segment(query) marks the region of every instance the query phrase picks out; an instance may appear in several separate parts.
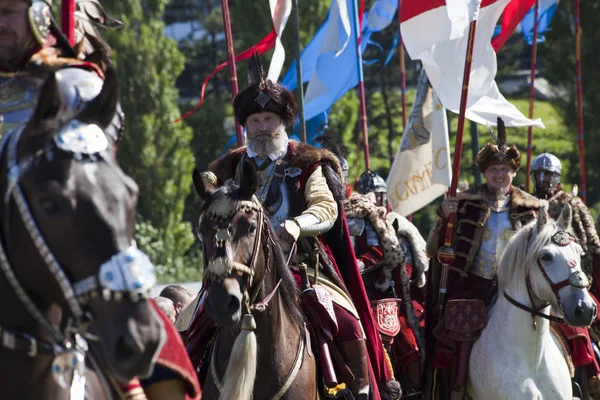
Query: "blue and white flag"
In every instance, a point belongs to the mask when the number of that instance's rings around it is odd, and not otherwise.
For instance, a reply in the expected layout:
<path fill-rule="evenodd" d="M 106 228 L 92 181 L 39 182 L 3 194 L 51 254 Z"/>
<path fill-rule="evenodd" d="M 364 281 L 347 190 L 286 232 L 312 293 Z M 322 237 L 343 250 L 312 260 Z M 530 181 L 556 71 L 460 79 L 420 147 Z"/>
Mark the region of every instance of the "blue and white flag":
<path fill-rule="evenodd" d="M 559 0 L 539 0 L 538 17 L 538 35 L 537 42 L 542 44 L 545 40 L 544 33 L 548 30 L 548 26 L 556 10 Z M 527 44 L 532 45 L 533 40 L 534 18 L 534 5 L 527 13 L 524 17 L 521 23 L 521 29 Z"/>

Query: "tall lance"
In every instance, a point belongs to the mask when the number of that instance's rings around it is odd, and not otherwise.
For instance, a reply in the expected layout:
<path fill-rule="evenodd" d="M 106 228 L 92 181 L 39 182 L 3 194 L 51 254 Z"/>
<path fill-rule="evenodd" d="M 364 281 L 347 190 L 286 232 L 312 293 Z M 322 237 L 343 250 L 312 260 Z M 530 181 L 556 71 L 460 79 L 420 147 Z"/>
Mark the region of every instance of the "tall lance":
<path fill-rule="evenodd" d="M 577 95 L 578 127 L 579 149 L 580 179 L 580 196 L 585 205 L 586 202 L 586 184 L 585 163 L 584 140 L 583 113 L 582 86 L 581 59 L 581 43 L 580 20 L 580 0 L 575 0 L 575 41 L 576 63 L 576 77 Z"/>
<path fill-rule="evenodd" d="M 462 146 L 465 122 L 465 117 L 471 71 L 472 59 L 478 14 L 482 0 L 474 0 L 469 4 L 470 20 L 462 89 L 459 113 L 457 134 L 455 146 L 454 159 L 451 185 L 447 196 L 452 197 L 456 196 L 462 150 Z M 455 213 L 451 213 L 448 218 L 445 232 L 444 245 L 439 248 L 437 255 L 438 260 L 442 265 L 442 269 L 440 281 L 438 303 L 438 321 L 442 318 L 446 301 L 449 269 L 456 257 L 456 253 L 452 245 L 452 238 Z"/>
<path fill-rule="evenodd" d="M 534 7 L 534 16 L 533 35 L 531 53 L 530 89 L 529 112 L 529 119 L 533 119 L 535 96 L 535 87 L 534 87 L 537 68 L 537 49 L 538 27 L 539 4 L 539 0 L 536 0 Z M 532 147 L 533 131 L 533 125 L 530 125 L 528 129 L 527 155 L 526 170 L 526 183 L 525 188 L 528 193 L 530 192 L 531 180 Z"/>
<path fill-rule="evenodd" d="M 398 22 L 398 28 L 399 32 L 398 41 L 400 62 L 401 82 L 402 116 L 403 128 L 403 132 L 406 128 L 407 120 L 406 109 L 407 111 L 406 90 L 406 79 L 405 58 L 405 54 L 402 36 L 401 31 L 401 4 L 402 0 L 398 0 L 398 10 L 397 14 Z"/>
<path fill-rule="evenodd" d="M 61 5 L 61 22 L 62 31 L 68 39 L 71 46 L 75 46 L 75 0 L 62 0 Z"/>
<path fill-rule="evenodd" d="M 302 66 L 301 62 L 300 39 L 300 26 L 299 17 L 298 0 L 293 0 L 293 6 L 295 10 L 296 39 L 296 63 L 297 83 L 297 87 L 299 95 L 299 111 L 300 133 L 302 143 L 307 143 L 307 136 L 305 119 L 304 102 L 304 92 L 303 87 Z"/>
<path fill-rule="evenodd" d="M 361 128 L 365 163 L 365 170 L 370 170 L 370 165 L 368 133 L 365 91 L 362 56 L 360 46 L 360 41 L 361 33 L 359 19 L 358 4 L 357 0 L 354 0 L 354 26 L 356 34 L 357 46 L 357 58 L 359 78 L 359 83 L 358 85 L 360 101 L 359 118 L 359 123 Z"/>
<path fill-rule="evenodd" d="M 223 20 L 226 42 L 228 61 L 228 66 L 230 74 L 230 89 L 233 100 L 238 93 L 238 88 L 236 68 L 235 56 L 232 36 L 228 0 L 221 0 L 221 4 L 223 17 Z M 236 119 L 235 121 L 235 128 L 236 132 L 237 146 L 241 147 L 244 143 L 242 127 Z"/>

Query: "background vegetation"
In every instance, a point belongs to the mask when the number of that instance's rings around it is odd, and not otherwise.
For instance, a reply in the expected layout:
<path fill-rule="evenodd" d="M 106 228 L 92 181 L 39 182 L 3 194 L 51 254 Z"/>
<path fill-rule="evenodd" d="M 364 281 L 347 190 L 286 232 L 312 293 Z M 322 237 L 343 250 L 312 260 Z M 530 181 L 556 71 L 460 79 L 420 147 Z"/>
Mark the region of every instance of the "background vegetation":
<path fill-rule="evenodd" d="M 124 169 L 135 178 L 141 189 L 138 209 L 136 239 L 140 247 L 148 252 L 157 265 L 161 281 L 199 280 L 201 274 L 201 249 L 192 231 L 197 219 L 198 201 L 191 187 L 191 172 L 194 167 L 201 169 L 218 156 L 234 131 L 227 69 L 216 75 L 208 84 L 204 107 L 182 123 L 170 123 L 196 104 L 202 80 L 217 65 L 226 60 L 220 0 L 103 0 L 104 5 L 112 15 L 124 22 L 124 27 L 105 35 L 112 47 L 121 85 L 121 101 L 126 114 L 126 136 L 119 150 L 119 160 Z M 575 92 L 574 39 L 572 31 L 573 12 L 571 2 L 562 2 L 552 23 L 547 42 L 539 46 L 539 76 L 547 79 L 560 94 L 550 102 L 536 102 L 535 115 L 545 120 L 546 130 L 535 129 L 533 154 L 550 150 L 562 159 L 566 187 L 579 181 Z M 400 140 L 402 130 L 399 57 L 397 50 L 387 68 L 378 63 L 365 68 L 372 167 L 385 177 Z M 593 44 L 600 42 L 600 29 L 594 20 L 600 13 L 600 2 L 581 2 L 582 47 L 588 204 L 599 210 L 600 158 L 595 156 L 600 150 L 596 132 L 600 127 L 600 118 L 595 111 L 600 107 L 600 81 L 595 76 L 600 57 Z M 229 0 L 236 53 L 250 47 L 272 29 L 267 1 Z M 357 177 L 364 169 L 358 134 L 358 99 L 352 90 L 333 107 L 328 128 L 341 136 L 348 149 L 351 178 Z M 529 48 L 516 33 L 499 54 L 499 81 L 513 77 L 517 71 L 529 68 Z M 326 17 L 331 0 L 301 0 L 300 4 L 301 42 L 305 46 Z M 460 178 L 475 184 L 471 138 L 466 132 Z M 426 235 L 439 201 L 414 214 L 414 223 Z M 288 55 L 284 72 L 294 56 L 294 22 L 291 18 L 282 39 Z M 389 28 L 373 37 L 384 49 L 390 49 L 398 27 L 395 21 Z M 508 136 L 525 154 L 527 129 L 511 129 Z M 527 89 L 509 99 L 525 114 L 528 110 Z M 418 65 L 407 58 L 408 86 L 414 88 L 418 74 Z M 246 65 L 245 61 L 237 66 L 240 86 L 244 88 Z M 384 58 L 375 47 L 365 53 L 365 59 Z M 489 139 L 486 128 L 479 126 L 480 146 Z M 456 117 L 452 116 L 451 143 L 454 147 Z M 415 90 L 408 90 L 409 111 Z M 525 182 L 524 173 L 518 173 L 517 184 Z M 373 1 L 366 0 L 367 9 Z"/>

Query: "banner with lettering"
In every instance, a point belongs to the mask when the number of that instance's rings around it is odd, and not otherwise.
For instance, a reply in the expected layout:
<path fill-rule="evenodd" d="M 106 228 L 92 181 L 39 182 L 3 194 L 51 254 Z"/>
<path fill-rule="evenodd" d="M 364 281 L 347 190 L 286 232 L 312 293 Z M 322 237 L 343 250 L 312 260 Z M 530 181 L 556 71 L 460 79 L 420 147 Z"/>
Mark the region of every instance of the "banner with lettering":
<path fill-rule="evenodd" d="M 451 169 L 449 149 L 448 127 L 446 111 L 432 89 L 424 69 L 420 76 L 415 99 L 408 124 L 403 135 L 398 152 L 395 158 L 387 180 L 389 204 L 394 211 L 404 216 L 414 213 L 446 192 L 451 182 Z"/>

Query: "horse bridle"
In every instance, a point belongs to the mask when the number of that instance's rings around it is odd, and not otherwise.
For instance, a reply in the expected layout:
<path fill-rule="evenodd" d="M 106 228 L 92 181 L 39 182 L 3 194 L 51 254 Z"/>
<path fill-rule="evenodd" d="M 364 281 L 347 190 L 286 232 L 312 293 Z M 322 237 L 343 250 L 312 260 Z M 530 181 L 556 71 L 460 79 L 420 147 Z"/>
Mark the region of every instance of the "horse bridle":
<path fill-rule="evenodd" d="M 206 282 L 221 281 L 236 272 L 245 276 L 246 280 L 244 291 L 244 301 L 245 313 L 242 324 L 242 329 L 256 330 L 256 324 L 252 315 L 252 311 L 262 312 L 266 310 L 271 300 L 277 292 L 282 280 L 280 278 L 270 293 L 261 302 L 256 302 L 257 297 L 264 283 L 266 273 L 262 275 L 261 280 L 252 295 L 247 292 L 251 289 L 254 276 L 254 271 L 261 243 L 268 252 L 268 243 L 274 241 L 270 236 L 263 208 L 254 195 L 252 200 L 239 201 L 239 206 L 227 215 L 206 211 L 200 216 L 199 225 L 205 220 L 209 220 L 216 226 L 217 230 L 213 239 L 217 248 L 223 248 L 230 237 L 232 227 L 240 214 L 250 214 L 254 212 L 258 213 L 258 221 L 249 265 L 241 264 L 226 257 L 217 257 L 205 262 L 205 270 L 204 274 Z M 293 366 L 280 388 L 270 400 L 279 400 L 291 386 L 302 366 L 302 355 L 305 350 L 307 340 L 302 336 Z M 220 393 L 223 389 L 216 368 L 215 352 L 214 349 L 211 353 L 211 360 L 210 367 L 214 382 Z M 288 266 L 295 247 L 295 243 L 287 261 Z M 264 264 L 268 265 L 269 259 L 268 253 Z"/>
<path fill-rule="evenodd" d="M 225 256 L 216 257 L 209 260 L 205 257 L 205 266 L 204 275 L 207 288 L 212 281 L 220 281 L 235 273 L 245 277 L 244 294 L 244 305 L 246 315 L 251 314 L 252 309 L 261 312 L 265 310 L 278 289 L 281 282 L 280 279 L 272 291 L 262 301 L 255 303 L 258 295 L 264 283 L 266 273 L 262 275 L 261 281 L 251 296 L 249 292 L 253 284 L 255 268 L 261 243 L 266 246 L 267 242 L 272 239 L 269 234 L 263 208 L 257 198 L 253 196 L 252 200 L 246 200 L 238 201 L 238 206 L 227 215 L 207 210 L 200 216 L 199 226 L 206 220 L 211 221 L 216 228 L 216 232 L 213 239 L 217 250 L 222 249 L 230 238 L 232 233 L 232 228 L 240 215 L 256 213 L 258 219 L 249 265 L 236 262 Z M 267 253 L 267 264 L 269 255 Z"/>
<path fill-rule="evenodd" d="M 52 152 L 57 151 L 68 154 L 75 160 L 81 162 L 95 162 L 104 158 L 108 148 L 108 141 L 102 129 L 96 125 L 83 123 L 74 119 L 56 133 L 53 142 L 33 154 L 27 155 L 18 161 L 18 143 L 25 128 L 25 124 L 7 133 L 0 143 L 0 158 L 4 155 L 6 150 L 8 176 L 7 185 L 3 198 L 5 207 L 9 210 L 11 198 L 15 203 L 22 221 L 33 243 L 58 285 L 70 310 L 72 317 L 64 333 L 54 327 L 35 304 L 17 278 L 8 259 L 4 241 L 0 241 L 0 268 L 14 292 L 32 317 L 53 339 L 55 354 L 78 348 L 85 354 L 87 347 L 83 338 L 95 339 L 86 332 L 93 315 L 83 309 L 88 299 L 98 297 L 100 290 L 103 299 L 120 301 L 125 293 L 134 301 L 146 298 L 149 290 L 156 282 L 154 267 L 147 256 L 132 244 L 129 248 L 114 255 L 99 267 L 99 272 L 75 283 L 71 282 L 44 239 L 36 223 L 20 185 L 20 180 L 31 168 L 36 160 L 45 155 L 49 159 L 54 156 Z M 37 350 L 27 353 L 32 357 L 37 356 Z M 6 224 L 4 235 L 9 234 Z M 20 336 L 31 337 L 21 332 Z M 5 225 L 9 219 L 4 216 Z"/>
<path fill-rule="evenodd" d="M 587 278 L 581 270 L 577 270 L 571 273 L 568 278 L 556 283 L 553 282 L 536 256 L 536 261 L 539 268 L 557 300 L 557 302 L 560 306 L 560 299 L 559 290 L 567 286 L 571 286 L 578 288 L 586 289 L 590 286 Z M 504 297 L 512 304 L 522 309 L 531 313 L 534 331 L 537 326 L 535 318 L 537 316 L 544 318 L 551 321 L 560 323 L 565 322 L 563 318 L 545 314 L 540 311 L 551 304 L 547 303 L 537 308 L 536 309 L 533 297 L 533 291 L 531 283 L 530 270 L 525 277 L 527 292 L 531 305 L 530 307 L 518 302 L 504 291 Z M 556 231 L 551 238 L 552 242 L 558 246 L 563 247 L 569 246 L 575 239 L 573 235 L 566 231 Z M 527 242 L 529 243 L 532 236 L 532 231 L 530 231 Z M 569 268 L 573 268 L 577 264 L 573 265 L 568 261 Z"/>

